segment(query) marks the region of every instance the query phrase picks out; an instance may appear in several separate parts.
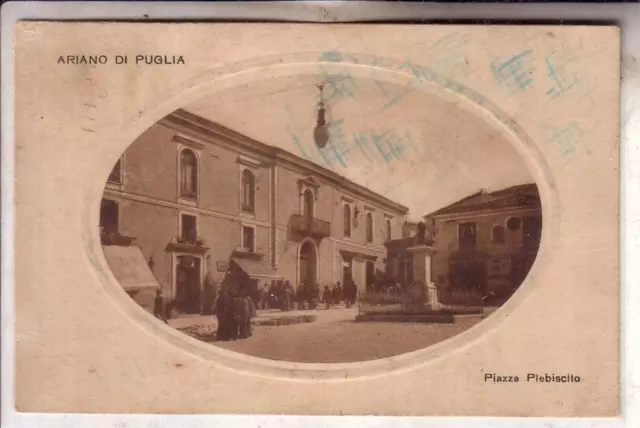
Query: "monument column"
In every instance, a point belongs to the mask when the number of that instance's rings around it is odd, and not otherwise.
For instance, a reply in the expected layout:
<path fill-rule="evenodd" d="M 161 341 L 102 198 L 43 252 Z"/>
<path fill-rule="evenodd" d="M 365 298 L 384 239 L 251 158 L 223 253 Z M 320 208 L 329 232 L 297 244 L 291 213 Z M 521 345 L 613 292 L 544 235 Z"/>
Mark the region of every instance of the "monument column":
<path fill-rule="evenodd" d="M 413 303 L 422 304 L 423 308 L 435 310 L 440 309 L 441 305 L 438 298 L 437 288 L 433 282 L 431 275 L 431 260 L 435 250 L 432 246 L 421 244 L 407 248 L 407 251 L 412 255 L 413 263 L 413 281 L 412 288 L 416 301 Z"/>

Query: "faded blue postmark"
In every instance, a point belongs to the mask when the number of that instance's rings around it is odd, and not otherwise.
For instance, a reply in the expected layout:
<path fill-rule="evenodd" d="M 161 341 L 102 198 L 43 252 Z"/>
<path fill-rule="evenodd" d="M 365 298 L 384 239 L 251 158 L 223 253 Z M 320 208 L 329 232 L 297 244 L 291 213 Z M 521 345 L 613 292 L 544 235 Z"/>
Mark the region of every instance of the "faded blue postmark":
<path fill-rule="evenodd" d="M 590 95 L 590 81 L 588 73 L 582 69 L 577 56 L 572 56 L 564 57 L 556 53 L 552 53 L 545 58 L 547 71 L 548 88 L 545 93 L 549 97 L 549 101 L 554 100 L 566 92 L 570 91 L 580 93 L 587 96 Z"/>
<path fill-rule="evenodd" d="M 493 60 L 490 65 L 492 73 L 496 83 L 508 90 L 512 95 L 530 88 L 533 82 L 533 74 L 534 70 L 533 63 L 533 50 L 526 50 L 504 60 L 498 57 Z"/>
<path fill-rule="evenodd" d="M 324 84 L 326 100 L 336 103 L 344 99 L 354 98 L 359 89 L 357 84 L 349 72 L 346 68 L 338 73 L 332 73 L 325 67 L 321 64 L 320 67 L 320 73 L 324 79 Z M 333 51 L 323 52 L 318 59 L 320 63 L 327 62 L 341 63 L 343 60 L 343 54 L 339 51 Z"/>
<path fill-rule="evenodd" d="M 287 131 L 293 143 L 302 157 L 327 168 L 332 168 L 336 166 L 347 167 L 352 156 L 357 155 L 361 156 L 370 164 L 388 164 L 392 162 L 406 160 L 406 152 L 416 147 L 409 130 L 392 128 L 380 130 L 368 129 L 353 130 L 349 135 L 345 130 L 346 119 L 340 118 L 328 122 L 330 138 L 325 148 L 320 148 L 314 144 L 312 134 L 301 136 L 291 126 L 287 126 Z"/>
<path fill-rule="evenodd" d="M 470 40 L 469 33 L 454 32 L 446 35 L 434 42 L 430 49 L 434 55 L 434 61 L 436 66 L 449 74 L 457 74 L 465 76 L 469 75 L 469 66 L 467 58 L 463 54 Z"/>
<path fill-rule="evenodd" d="M 555 149 L 560 157 L 566 159 L 567 157 L 582 154 L 591 154 L 591 152 L 584 140 L 585 134 L 579 123 L 574 121 L 562 126 L 547 126 L 546 131 L 548 140 L 555 145 Z"/>

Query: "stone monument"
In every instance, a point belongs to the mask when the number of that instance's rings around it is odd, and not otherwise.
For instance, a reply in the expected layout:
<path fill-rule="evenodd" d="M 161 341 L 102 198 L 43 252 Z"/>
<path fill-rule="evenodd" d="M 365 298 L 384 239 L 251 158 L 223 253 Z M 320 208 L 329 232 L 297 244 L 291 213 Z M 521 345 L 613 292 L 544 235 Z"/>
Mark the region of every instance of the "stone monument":
<path fill-rule="evenodd" d="M 426 226 L 422 221 L 417 226 L 417 232 L 414 238 L 414 243 L 406 250 L 412 255 L 413 261 L 413 282 L 410 287 L 408 295 L 408 305 L 407 309 L 411 312 L 418 312 L 428 310 L 438 310 L 442 308 L 438 298 L 438 291 L 431 277 L 431 259 L 435 250 L 432 245 L 434 241 L 433 236 L 427 233 Z"/>

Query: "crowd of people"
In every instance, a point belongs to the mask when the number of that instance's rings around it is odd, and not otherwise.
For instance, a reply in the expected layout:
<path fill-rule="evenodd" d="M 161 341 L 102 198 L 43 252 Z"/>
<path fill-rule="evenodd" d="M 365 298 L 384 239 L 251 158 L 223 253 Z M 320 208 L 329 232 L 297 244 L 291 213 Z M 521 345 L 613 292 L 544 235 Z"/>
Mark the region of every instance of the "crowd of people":
<path fill-rule="evenodd" d="M 324 304 L 326 309 L 339 304 L 344 301 L 348 308 L 355 305 L 357 294 L 357 286 L 352 282 L 344 285 L 344 288 L 339 281 L 330 287 L 326 284 L 322 290 L 319 284 L 309 285 L 303 283 L 295 290 L 289 281 L 274 281 L 269 284 L 264 284 L 260 291 L 260 297 L 258 305 L 260 309 L 280 309 L 284 311 L 292 310 L 297 303 L 297 309 L 316 309 L 320 304 Z"/>
<path fill-rule="evenodd" d="M 222 286 L 218 291 L 215 285 L 204 289 L 211 288 L 210 293 L 213 298 L 203 300 L 211 309 L 201 311 L 201 315 L 214 315 L 218 321 L 216 340 L 225 341 L 247 338 L 252 336 L 251 319 L 256 317 L 256 309 L 279 309 L 283 311 L 315 309 L 322 305 L 327 309 L 345 302 L 347 309 L 355 305 L 358 291 L 355 283 L 351 282 L 342 285 L 339 281 L 331 286 L 327 285 L 321 288 L 319 284 L 312 285 L 300 284 L 295 290 L 290 281 L 278 280 L 263 284 L 260 289 L 243 284 L 232 286 Z M 153 315 L 166 323 L 171 317 L 173 302 L 164 299 L 161 290 L 157 290 L 153 306 Z"/>
<path fill-rule="evenodd" d="M 223 287 L 219 292 L 216 299 L 215 310 L 218 321 L 218 326 L 216 336 L 217 341 L 227 341 L 247 338 L 252 336 L 251 319 L 256 316 L 256 307 L 253 300 L 248 296 L 241 293 L 236 293 Z"/>

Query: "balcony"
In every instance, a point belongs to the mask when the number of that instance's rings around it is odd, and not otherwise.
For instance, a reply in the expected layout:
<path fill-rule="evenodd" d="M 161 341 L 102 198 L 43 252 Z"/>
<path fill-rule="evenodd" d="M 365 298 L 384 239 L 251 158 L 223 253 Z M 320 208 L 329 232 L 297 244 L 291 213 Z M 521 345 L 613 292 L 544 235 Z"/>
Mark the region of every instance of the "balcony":
<path fill-rule="evenodd" d="M 209 249 L 204 240 L 193 237 L 174 237 L 170 243 L 168 243 L 165 249 L 165 252 L 178 252 L 190 254 L 202 254 L 206 253 Z"/>
<path fill-rule="evenodd" d="M 331 233 L 331 226 L 330 222 L 298 214 L 293 214 L 290 219 L 290 228 L 293 233 L 308 236 L 320 238 L 329 237 Z"/>

